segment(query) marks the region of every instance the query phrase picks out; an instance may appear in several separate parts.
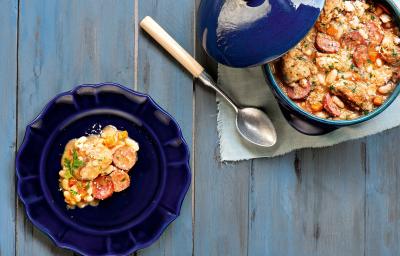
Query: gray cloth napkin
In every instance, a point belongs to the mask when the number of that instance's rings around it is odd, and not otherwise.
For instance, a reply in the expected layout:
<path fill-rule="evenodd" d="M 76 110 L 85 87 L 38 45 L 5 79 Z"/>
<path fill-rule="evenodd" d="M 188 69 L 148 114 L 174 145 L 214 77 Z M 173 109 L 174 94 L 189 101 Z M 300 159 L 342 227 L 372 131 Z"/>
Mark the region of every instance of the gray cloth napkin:
<path fill-rule="evenodd" d="M 244 106 L 262 107 L 271 119 L 276 127 L 278 138 L 277 144 L 271 148 L 261 148 L 250 144 L 242 139 L 236 131 L 235 124 L 235 114 L 231 107 L 221 98 L 217 96 L 218 108 L 218 129 L 220 141 L 221 161 L 236 161 L 264 157 L 272 157 L 284 154 L 297 149 L 304 148 L 313 148 L 330 146 L 341 142 L 359 138 L 378 133 L 383 131 L 400 125 L 400 115 L 399 111 L 400 103 L 399 99 L 395 100 L 385 111 L 373 119 L 358 125 L 342 128 L 323 136 L 307 136 L 298 132 L 288 124 L 281 113 L 277 103 L 265 81 L 262 71 L 260 67 L 245 69 L 233 69 L 219 64 L 218 70 L 219 74 L 219 86 L 238 103 Z"/>

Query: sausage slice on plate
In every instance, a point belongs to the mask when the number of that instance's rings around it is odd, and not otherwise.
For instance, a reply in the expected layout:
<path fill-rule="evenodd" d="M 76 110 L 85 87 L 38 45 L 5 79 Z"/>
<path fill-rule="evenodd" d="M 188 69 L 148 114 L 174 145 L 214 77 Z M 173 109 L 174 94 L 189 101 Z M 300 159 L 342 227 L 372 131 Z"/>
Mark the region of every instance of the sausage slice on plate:
<path fill-rule="evenodd" d="M 128 171 L 133 167 L 137 160 L 137 151 L 133 148 L 129 146 L 124 146 L 122 147 L 117 149 L 114 154 L 113 157 L 113 162 L 115 166 L 123 170 Z"/>
<path fill-rule="evenodd" d="M 130 178 L 128 174 L 124 171 L 118 169 L 114 171 L 110 174 L 114 187 L 114 191 L 116 192 L 119 192 L 124 190 L 129 187 L 130 183 Z"/>
<path fill-rule="evenodd" d="M 93 193 L 93 197 L 97 199 L 103 200 L 109 197 L 113 194 L 114 190 L 114 185 L 111 177 L 107 176 L 100 176 L 93 180 L 93 187 L 92 189 Z"/>
<path fill-rule="evenodd" d="M 330 36 L 323 33 L 318 33 L 316 37 L 316 47 L 321 51 L 327 53 L 334 53 L 338 52 L 340 48 L 340 44 L 331 37 Z"/>

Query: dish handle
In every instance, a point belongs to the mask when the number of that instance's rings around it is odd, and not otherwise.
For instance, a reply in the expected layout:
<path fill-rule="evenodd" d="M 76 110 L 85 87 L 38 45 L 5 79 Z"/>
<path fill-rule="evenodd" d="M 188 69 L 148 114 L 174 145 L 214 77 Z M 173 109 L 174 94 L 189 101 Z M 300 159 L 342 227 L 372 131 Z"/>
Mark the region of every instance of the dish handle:
<path fill-rule="evenodd" d="M 295 130 L 306 135 L 314 136 L 323 135 L 331 132 L 339 128 L 338 127 L 330 126 L 328 126 L 314 123 L 299 116 L 295 115 L 283 105 L 279 102 L 279 106 L 284 116 L 287 121 Z"/>

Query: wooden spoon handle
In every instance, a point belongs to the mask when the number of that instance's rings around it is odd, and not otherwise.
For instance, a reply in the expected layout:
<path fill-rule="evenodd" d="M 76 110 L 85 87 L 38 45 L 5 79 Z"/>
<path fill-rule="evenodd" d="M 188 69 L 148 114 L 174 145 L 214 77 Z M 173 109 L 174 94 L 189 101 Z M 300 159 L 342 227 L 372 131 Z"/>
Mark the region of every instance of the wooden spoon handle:
<path fill-rule="evenodd" d="M 173 39 L 158 23 L 151 18 L 152 17 L 147 16 L 140 22 L 140 26 L 166 50 L 182 65 L 197 79 L 204 70 L 204 69 L 194 58 Z"/>

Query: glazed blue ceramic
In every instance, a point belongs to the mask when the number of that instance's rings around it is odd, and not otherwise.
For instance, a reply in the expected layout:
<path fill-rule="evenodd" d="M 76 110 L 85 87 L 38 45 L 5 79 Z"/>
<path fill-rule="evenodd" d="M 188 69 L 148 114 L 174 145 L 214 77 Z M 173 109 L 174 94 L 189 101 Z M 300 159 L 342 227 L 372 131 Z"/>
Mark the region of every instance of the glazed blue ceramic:
<path fill-rule="evenodd" d="M 330 120 L 317 117 L 305 111 L 296 104 L 283 92 L 274 76 L 272 64 L 267 64 L 262 67 L 268 85 L 269 85 L 277 100 L 284 116 L 290 125 L 298 131 L 304 134 L 311 135 L 322 135 L 330 132 L 342 127 L 361 123 L 369 120 L 381 113 L 396 99 L 400 92 L 400 83 L 397 84 L 396 88 L 384 103 L 378 108 L 368 114 L 356 119 L 350 120 Z M 396 18 L 396 22 L 400 27 L 400 10 L 396 5 L 393 0 L 381 0 L 380 2 L 386 6 Z"/>
<path fill-rule="evenodd" d="M 17 190 L 28 217 L 34 225 L 45 233 L 60 247 L 66 248 L 85 255 L 126 255 L 145 247 L 156 241 L 166 227 L 178 217 L 183 199 L 190 185 L 191 177 L 189 166 L 189 151 L 178 125 L 171 116 L 167 113 L 148 96 L 113 83 L 105 83 L 96 85 L 81 85 L 70 91 L 60 94 L 50 101 L 37 118 L 27 126 L 25 136 L 16 158 Z M 116 193 L 110 198 L 103 201 L 96 207 L 88 206 L 82 209 L 68 210 L 58 184 L 58 173 L 61 167 L 61 158 L 65 145 L 70 139 L 97 132 L 106 125 L 113 125 L 120 129 L 127 130 L 131 138 L 137 141 L 140 146 L 137 163 L 129 173 L 131 177 L 131 186 L 122 192 Z"/>
<path fill-rule="evenodd" d="M 206 52 L 218 62 L 233 67 L 246 67 L 264 64 L 279 57 L 295 46 L 298 42 L 302 40 L 315 23 L 324 5 L 324 0 L 206 0 L 202 0 L 198 11 L 199 23 L 198 32 L 202 45 Z"/>

